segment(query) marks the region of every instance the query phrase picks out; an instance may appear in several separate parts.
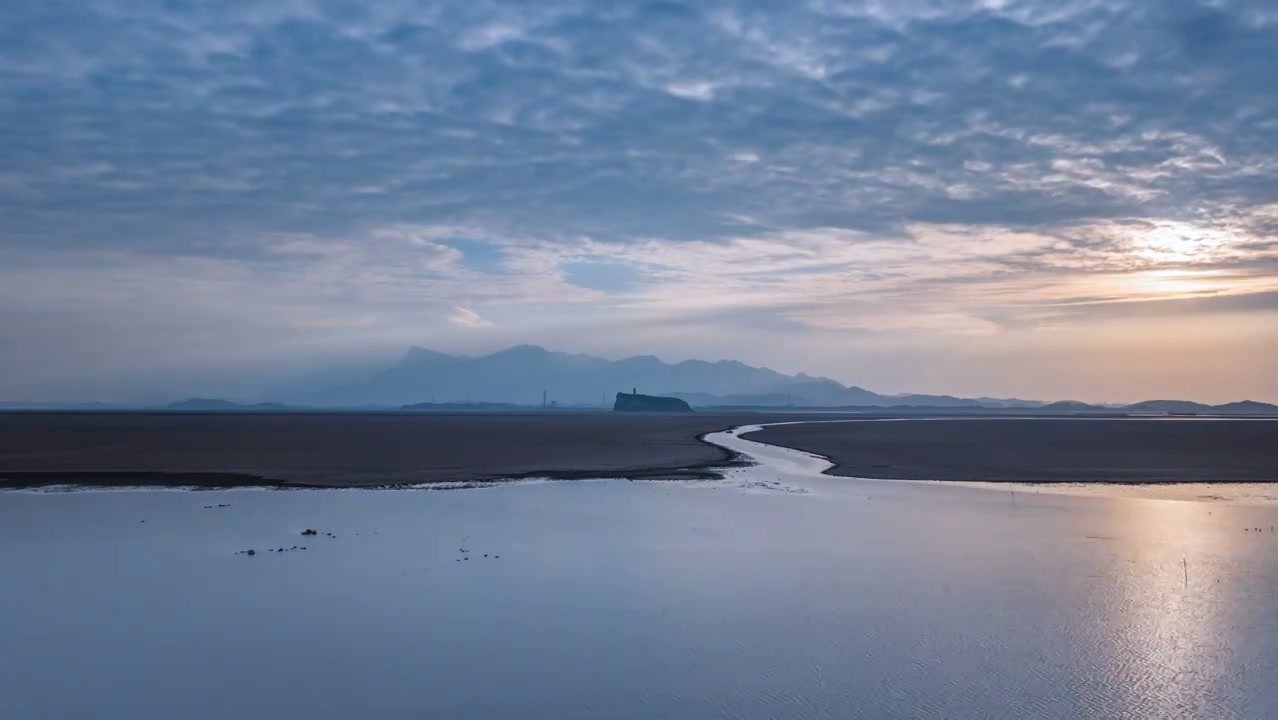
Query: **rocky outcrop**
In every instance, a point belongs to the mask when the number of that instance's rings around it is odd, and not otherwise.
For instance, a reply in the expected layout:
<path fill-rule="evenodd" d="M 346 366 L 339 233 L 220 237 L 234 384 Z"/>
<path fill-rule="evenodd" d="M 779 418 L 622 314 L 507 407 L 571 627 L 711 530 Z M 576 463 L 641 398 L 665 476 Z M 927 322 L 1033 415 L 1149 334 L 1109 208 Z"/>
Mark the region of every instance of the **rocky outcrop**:
<path fill-rule="evenodd" d="M 617 412 L 692 412 L 692 409 L 687 402 L 679 398 L 642 395 L 635 392 L 630 393 L 617 393 L 613 410 Z"/>

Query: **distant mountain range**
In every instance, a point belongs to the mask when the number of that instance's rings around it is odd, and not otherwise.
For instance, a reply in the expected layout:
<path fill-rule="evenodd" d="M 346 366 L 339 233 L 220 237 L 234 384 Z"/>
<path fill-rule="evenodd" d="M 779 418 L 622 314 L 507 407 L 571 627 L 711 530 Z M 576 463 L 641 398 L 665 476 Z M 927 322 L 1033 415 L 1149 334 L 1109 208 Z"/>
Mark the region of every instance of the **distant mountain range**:
<path fill-rule="evenodd" d="M 789 407 L 858 409 L 891 408 L 897 410 L 972 412 L 1031 411 L 1038 413 L 1278 414 L 1278 405 L 1251 401 L 1212 405 L 1182 400 L 1153 400 L 1127 405 L 1095 405 L 1074 401 L 1044 402 L 1014 398 L 964 398 L 945 395 L 904 394 L 888 395 L 803 373 L 789 375 L 731 360 L 667 363 L 649 354 L 612 361 L 588 355 L 555 352 L 531 345 L 523 345 L 475 358 L 448 354 L 412 346 L 397 364 L 356 383 L 303 394 L 283 394 L 270 398 L 281 402 L 243 404 L 215 398 L 193 398 L 159 408 L 164 410 L 196 412 L 284 411 L 313 408 L 501 411 L 518 407 L 611 407 L 618 392 L 678 397 L 694 407 L 782 408 Z M 99 403 L 0 403 L 0 410 L 111 410 L 142 409 L 137 405 L 111 405 Z"/>
<path fill-rule="evenodd" d="M 670 365 L 653 356 L 640 356 L 613 361 L 587 355 L 553 352 L 536 346 L 522 345 L 485 356 L 469 357 L 449 355 L 418 347 L 410 348 L 397 365 L 363 382 L 332 389 L 301 399 L 305 404 L 333 406 L 404 405 L 430 402 L 486 402 L 537 405 L 554 400 L 561 406 L 610 406 L 617 392 L 635 390 L 664 395 L 683 393 L 706 396 L 763 395 L 806 384 L 827 385 L 848 400 L 878 397 L 872 393 L 840 385 L 832 380 L 804 375 L 789 376 L 764 368 L 756 368 L 734 361 L 705 362 L 697 359 Z"/>
<path fill-rule="evenodd" d="M 167 405 L 165 409 L 174 410 L 207 412 L 208 411 L 234 411 L 251 410 L 264 411 L 288 409 L 288 406 L 280 403 L 269 403 L 243 404 L 221 399 L 199 398 L 193 398 Z"/>
<path fill-rule="evenodd" d="M 617 392 L 639 392 L 681 398 L 696 407 L 728 406 L 745 407 L 856 407 L 958 409 L 1037 409 L 1048 412 L 1110 412 L 1278 414 L 1278 406 L 1250 401 L 1214 406 L 1186 401 L 1158 400 L 1121 407 L 1069 402 L 1051 403 L 1013 398 L 962 398 L 953 396 L 912 394 L 887 395 L 804 373 L 790 375 L 729 360 L 667 363 L 653 356 L 639 356 L 613 361 L 587 355 L 553 352 L 537 346 L 522 345 L 480 357 L 453 356 L 419 347 L 410 347 L 398 364 L 363 382 L 334 388 L 299 399 L 300 404 L 333 407 L 409 406 L 501 404 L 532 406 L 554 403 L 561 407 L 583 406 L 598 407 L 610 406 Z"/>
<path fill-rule="evenodd" d="M 454 356 L 418 347 L 410 348 L 397 365 L 364 382 L 332 389 L 304 399 L 307 404 L 331 406 L 400 406 L 425 403 L 512 403 L 531 406 L 553 401 L 562 406 L 610 406 L 616 393 L 636 391 L 676 397 L 696 406 L 808 406 L 835 407 L 839 406 L 1034 407 L 1042 403 L 1012 399 L 966 399 L 947 396 L 913 395 L 889 396 L 804 373 L 789 375 L 728 360 L 714 362 L 691 360 L 670 364 L 652 356 L 639 356 L 613 361 L 587 355 L 555 352 L 526 344 L 481 357 Z"/>
<path fill-rule="evenodd" d="M 1189 401 L 1177 400 L 1153 400 L 1119 406 L 1102 406 L 1073 401 L 1062 401 L 1041 405 L 1037 410 L 1049 412 L 1112 412 L 1166 414 L 1226 414 L 1235 415 L 1258 414 L 1278 414 L 1278 405 L 1253 401 L 1242 401 L 1216 405 L 1211 405 Z"/>

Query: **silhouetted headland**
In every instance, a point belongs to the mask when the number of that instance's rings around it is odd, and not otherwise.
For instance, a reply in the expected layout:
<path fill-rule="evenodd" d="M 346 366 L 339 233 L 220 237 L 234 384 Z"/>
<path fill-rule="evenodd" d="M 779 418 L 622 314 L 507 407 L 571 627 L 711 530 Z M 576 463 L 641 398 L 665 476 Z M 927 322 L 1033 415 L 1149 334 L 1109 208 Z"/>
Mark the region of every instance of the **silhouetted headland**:
<path fill-rule="evenodd" d="M 630 393 L 617 393 L 613 409 L 617 412 L 694 412 L 687 402 L 678 398 L 644 395 L 634 392 Z"/>

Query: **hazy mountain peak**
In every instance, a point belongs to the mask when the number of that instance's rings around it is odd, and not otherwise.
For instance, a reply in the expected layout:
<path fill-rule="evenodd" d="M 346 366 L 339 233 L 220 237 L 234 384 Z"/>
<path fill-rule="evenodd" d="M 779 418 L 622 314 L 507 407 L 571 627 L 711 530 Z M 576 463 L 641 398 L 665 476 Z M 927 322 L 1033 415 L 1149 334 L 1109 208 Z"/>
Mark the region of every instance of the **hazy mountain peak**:
<path fill-rule="evenodd" d="M 453 360 L 458 359 L 454 356 L 432 350 L 419 346 L 411 346 L 406 352 L 401 360 L 401 365 L 410 365 L 427 363 L 444 360 Z"/>
<path fill-rule="evenodd" d="M 167 409 L 178 410 L 228 410 L 242 407 L 241 405 L 224 399 L 216 398 L 192 398 L 181 401 L 175 402 L 165 406 Z"/>
<path fill-rule="evenodd" d="M 544 348 L 536 345 L 528 344 L 521 344 L 499 351 L 487 355 L 486 358 L 507 358 L 530 357 L 537 357 L 555 354 Z"/>

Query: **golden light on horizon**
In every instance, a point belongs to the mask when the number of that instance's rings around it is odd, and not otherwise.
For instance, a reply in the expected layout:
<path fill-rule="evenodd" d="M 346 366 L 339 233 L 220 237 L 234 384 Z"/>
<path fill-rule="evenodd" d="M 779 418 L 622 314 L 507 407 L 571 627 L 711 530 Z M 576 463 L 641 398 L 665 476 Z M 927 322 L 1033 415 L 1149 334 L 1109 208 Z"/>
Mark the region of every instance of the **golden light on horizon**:
<path fill-rule="evenodd" d="M 1227 290 L 1231 286 L 1228 279 L 1222 272 L 1207 270 L 1175 270 L 1170 269 L 1136 272 L 1122 276 L 1122 284 L 1132 295 L 1132 300 L 1149 299 L 1165 299 L 1188 295 L 1201 295 L 1216 294 Z"/>

